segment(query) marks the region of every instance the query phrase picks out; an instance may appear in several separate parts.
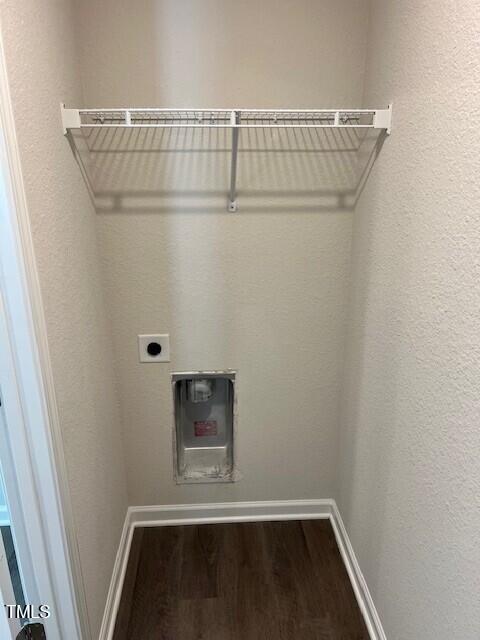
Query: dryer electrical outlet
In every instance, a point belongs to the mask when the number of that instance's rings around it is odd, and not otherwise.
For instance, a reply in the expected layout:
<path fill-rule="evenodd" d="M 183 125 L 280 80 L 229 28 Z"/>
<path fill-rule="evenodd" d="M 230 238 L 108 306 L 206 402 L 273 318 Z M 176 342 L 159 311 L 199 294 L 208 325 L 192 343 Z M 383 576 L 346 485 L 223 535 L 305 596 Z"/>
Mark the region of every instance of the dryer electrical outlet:
<path fill-rule="evenodd" d="M 143 363 L 162 362 L 170 362 L 170 351 L 169 334 L 140 334 L 138 337 L 139 361 Z"/>
<path fill-rule="evenodd" d="M 232 482 L 234 466 L 234 439 L 235 373 L 231 371 L 173 373 L 172 378 L 175 423 L 174 428 L 174 456 L 175 480 L 180 483 Z"/>

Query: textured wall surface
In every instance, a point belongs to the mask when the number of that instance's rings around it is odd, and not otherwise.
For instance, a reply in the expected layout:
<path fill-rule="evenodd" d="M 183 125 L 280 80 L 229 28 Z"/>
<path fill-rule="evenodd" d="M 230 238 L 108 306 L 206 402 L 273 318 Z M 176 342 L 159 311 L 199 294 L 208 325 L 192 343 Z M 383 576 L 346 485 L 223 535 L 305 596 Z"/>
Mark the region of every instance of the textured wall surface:
<path fill-rule="evenodd" d="M 480 6 L 473 2 L 381 1 L 372 2 L 365 103 L 374 104 L 394 101 L 394 129 L 377 162 L 355 214 L 350 324 L 339 470 L 339 506 L 389 638 L 396 640 L 477 640 L 480 636 L 480 428 L 480 293 L 479 289 L 480 263 L 480 135 L 478 124 L 480 113 Z"/>
<path fill-rule="evenodd" d="M 333 3 L 314 0 L 269 0 L 236 2 L 232 0 L 138 0 L 134 3 L 124 0 L 76 0 L 80 27 L 78 43 L 82 50 L 84 97 L 92 106 L 233 107 L 265 108 L 294 107 L 348 107 L 357 102 L 363 87 L 364 54 L 368 3 L 364 0 L 338 0 Z"/>
<path fill-rule="evenodd" d="M 301 133 L 285 136 L 259 131 L 243 135 L 239 172 L 240 211 L 236 216 L 226 212 L 230 141 L 224 132 L 199 136 L 174 132 L 141 136 L 92 137 L 97 194 L 103 197 L 97 220 L 104 270 L 106 300 L 111 311 L 116 359 L 121 388 L 131 504 L 246 499 L 324 497 L 332 495 L 347 290 L 352 212 L 339 208 L 338 194 L 352 187 L 353 158 L 344 139 L 344 153 L 331 153 L 338 142 Z M 135 3 L 83 0 L 77 4 L 85 102 L 97 106 L 307 107 L 360 104 L 367 24 L 366 2 L 344 0 L 334 3 L 302 2 L 164 1 Z M 239 415 L 237 450 L 241 481 L 231 485 L 175 486 L 172 475 L 172 413 L 170 370 L 238 369 Z M 138 364 L 136 335 L 150 332 L 170 332 L 173 358 L 171 364 Z M 286 153 L 253 152 L 258 148 L 283 148 Z M 134 154 L 116 153 L 122 145 L 134 145 Z"/>
<path fill-rule="evenodd" d="M 75 103 L 80 100 L 78 71 L 74 49 L 73 16 L 71 2 L 26 0 L 22 2 L 1 2 L 1 21 L 17 131 L 36 255 L 41 285 L 72 500 L 93 635 L 97 636 L 127 503 L 127 497 L 117 395 L 115 391 L 104 302 L 99 282 L 99 270 L 96 243 L 95 214 L 67 141 L 62 137 L 59 107 L 60 100 Z"/>

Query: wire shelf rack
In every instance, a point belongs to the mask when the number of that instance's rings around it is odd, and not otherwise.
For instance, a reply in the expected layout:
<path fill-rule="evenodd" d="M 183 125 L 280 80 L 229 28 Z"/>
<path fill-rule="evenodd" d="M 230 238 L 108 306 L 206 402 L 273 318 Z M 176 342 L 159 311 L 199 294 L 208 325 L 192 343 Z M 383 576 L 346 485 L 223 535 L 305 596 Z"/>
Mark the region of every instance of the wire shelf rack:
<path fill-rule="evenodd" d="M 67 108 L 62 103 L 61 112 L 64 136 L 76 130 L 109 129 L 175 128 L 222 129 L 230 129 L 232 133 L 231 175 L 228 206 L 229 211 L 237 211 L 236 192 L 236 182 L 239 134 L 241 129 L 375 129 L 382 130 L 388 135 L 391 131 L 392 104 L 383 109 L 316 109 L 302 110 L 278 109 L 274 110 L 262 109 L 176 109 L 154 108 L 77 109 Z"/>
<path fill-rule="evenodd" d="M 66 109 L 62 104 L 62 118 L 65 134 L 70 129 L 120 127 L 182 127 L 258 128 L 272 127 L 283 128 L 296 127 L 303 128 L 362 127 L 386 129 L 389 134 L 391 115 L 391 107 L 384 109 L 336 109 L 300 110 L 208 109 Z"/>

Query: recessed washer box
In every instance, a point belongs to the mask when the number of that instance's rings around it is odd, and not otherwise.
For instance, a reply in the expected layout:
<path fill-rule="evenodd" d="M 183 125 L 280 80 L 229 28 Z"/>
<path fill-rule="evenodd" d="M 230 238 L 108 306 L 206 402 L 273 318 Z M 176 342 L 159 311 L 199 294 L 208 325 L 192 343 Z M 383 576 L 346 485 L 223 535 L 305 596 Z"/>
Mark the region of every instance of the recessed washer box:
<path fill-rule="evenodd" d="M 234 443 L 235 371 L 204 371 L 200 372 L 172 373 L 172 380 L 174 411 L 174 462 L 175 478 L 177 483 L 197 483 L 230 482 L 234 481 Z"/>
<path fill-rule="evenodd" d="M 170 351 L 169 334 L 140 334 L 138 337 L 139 361 L 143 363 L 162 362 L 170 362 Z"/>

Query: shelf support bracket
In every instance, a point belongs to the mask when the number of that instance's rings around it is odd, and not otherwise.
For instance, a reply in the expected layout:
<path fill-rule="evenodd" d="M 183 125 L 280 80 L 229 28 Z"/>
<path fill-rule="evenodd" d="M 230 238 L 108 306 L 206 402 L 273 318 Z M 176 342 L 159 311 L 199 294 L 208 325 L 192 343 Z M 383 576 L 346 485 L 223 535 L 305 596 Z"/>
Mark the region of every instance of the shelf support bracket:
<path fill-rule="evenodd" d="M 236 187 L 237 168 L 238 152 L 239 128 L 237 125 L 240 123 L 240 111 L 231 111 L 232 142 L 231 169 L 230 178 L 230 186 L 228 206 L 228 212 L 237 212 Z"/>
<path fill-rule="evenodd" d="M 392 117 L 392 112 L 393 106 L 391 102 L 387 109 L 377 110 L 375 112 L 373 125 L 375 129 L 376 128 L 385 129 L 387 135 L 391 135 Z"/>
<path fill-rule="evenodd" d="M 71 109 L 65 108 L 65 103 L 60 103 L 61 112 L 62 126 L 64 135 L 67 135 L 69 129 L 76 129 L 80 128 L 81 124 L 80 114 L 79 109 Z"/>

